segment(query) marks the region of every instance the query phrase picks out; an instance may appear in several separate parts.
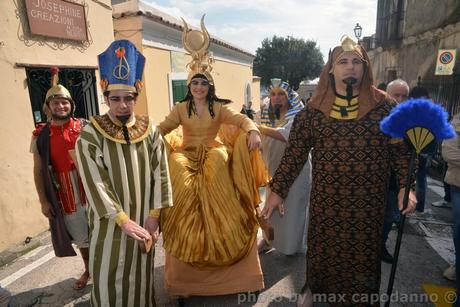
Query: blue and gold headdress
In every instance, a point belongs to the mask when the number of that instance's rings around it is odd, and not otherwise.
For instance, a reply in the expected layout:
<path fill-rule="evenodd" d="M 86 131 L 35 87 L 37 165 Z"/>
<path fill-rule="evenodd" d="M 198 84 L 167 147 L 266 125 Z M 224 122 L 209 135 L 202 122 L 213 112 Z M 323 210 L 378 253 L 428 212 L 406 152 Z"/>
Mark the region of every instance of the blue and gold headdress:
<path fill-rule="evenodd" d="M 129 40 L 116 40 L 101 54 L 98 57 L 101 81 L 100 82 L 103 91 L 118 90 L 116 89 L 129 90 L 138 93 L 143 86 L 142 81 L 141 81 L 145 63 L 145 58 Z"/>
<path fill-rule="evenodd" d="M 294 118 L 296 114 L 304 108 L 304 104 L 302 102 L 300 97 L 297 92 L 292 89 L 288 83 L 277 78 L 273 78 L 270 85 L 269 90 L 270 95 L 273 91 L 282 90 L 288 99 L 288 102 L 290 106 L 284 118 L 286 122 Z M 261 124 L 269 126 L 272 126 L 273 124 L 270 119 L 269 110 L 270 103 L 263 109 L 261 113 Z"/>

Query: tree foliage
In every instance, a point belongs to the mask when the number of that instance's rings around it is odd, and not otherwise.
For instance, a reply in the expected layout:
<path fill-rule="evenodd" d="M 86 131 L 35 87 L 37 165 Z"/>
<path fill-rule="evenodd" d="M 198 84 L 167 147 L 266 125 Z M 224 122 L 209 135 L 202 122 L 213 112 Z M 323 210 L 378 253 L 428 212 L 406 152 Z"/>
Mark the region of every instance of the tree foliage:
<path fill-rule="evenodd" d="M 286 37 L 282 37 L 274 36 L 271 40 L 266 37 L 262 42 L 262 46 L 256 50 L 256 57 L 254 61 L 254 74 L 262 78 L 261 85 L 269 85 L 271 78 L 280 78 L 284 81 L 288 81 L 293 88 L 298 88 L 301 81 L 314 79 L 318 77 L 324 64 L 323 58 L 319 48 L 317 47 L 316 42 L 311 40 L 297 39 L 290 36 Z"/>

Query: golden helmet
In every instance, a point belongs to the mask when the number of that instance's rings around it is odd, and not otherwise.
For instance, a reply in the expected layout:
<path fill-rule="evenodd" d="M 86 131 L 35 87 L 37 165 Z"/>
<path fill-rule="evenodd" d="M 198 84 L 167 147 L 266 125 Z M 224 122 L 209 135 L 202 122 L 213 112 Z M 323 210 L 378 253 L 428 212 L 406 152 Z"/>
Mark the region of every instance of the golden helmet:
<path fill-rule="evenodd" d="M 74 103 L 70 93 L 65 87 L 59 84 L 53 86 L 47 91 L 45 101 L 47 104 L 52 98 L 57 97 L 62 97 L 67 99 Z"/>
<path fill-rule="evenodd" d="M 71 96 L 71 95 L 67 88 L 59 84 L 58 85 L 59 79 L 59 75 L 58 77 L 59 69 L 60 68 L 54 67 L 53 67 L 49 70 L 51 70 L 51 87 L 47 92 L 45 97 L 45 101 L 43 107 L 43 111 L 48 117 L 49 115 L 49 111 L 48 107 L 50 100 L 56 97 L 61 97 L 66 99 L 70 101 L 72 106 L 71 112 L 72 116 L 73 116 L 75 109 L 75 103 Z"/>
<path fill-rule="evenodd" d="M 74 108 L 74 102 L 69 91 L 63 86 L 59 84 L 59 77 L 58 72 L 59 74 L 59 68 L 57 67 L 53 67 L 50 69 L 51 73 L 51 88 L 47 91 L 45 101 L 46 105 L 50 100 L 55 97 L 62 97 L 68 99 L 72 103 Z"/>

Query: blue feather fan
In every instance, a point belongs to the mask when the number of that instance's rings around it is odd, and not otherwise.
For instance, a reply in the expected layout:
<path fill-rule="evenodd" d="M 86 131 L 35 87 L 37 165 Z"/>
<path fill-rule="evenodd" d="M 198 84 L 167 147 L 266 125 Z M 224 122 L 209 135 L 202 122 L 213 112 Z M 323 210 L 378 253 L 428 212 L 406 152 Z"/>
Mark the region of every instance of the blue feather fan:
<path fill-rule="evenodd" d="M 455 137 L 455 133 L 453 128 L 448 121 L 448 115 L 442 106 L 434 103 L 430 100 L 425 98 L 420 98 L 416 99 L 411 99 L 396 106 L 384 120 L 380 124 L 381 131 L 395 138 L 404 138 L 407 131 L 415 127 L 422 127 L 428 129 L 434 136 L 436 141 L 439 141 Z"/>

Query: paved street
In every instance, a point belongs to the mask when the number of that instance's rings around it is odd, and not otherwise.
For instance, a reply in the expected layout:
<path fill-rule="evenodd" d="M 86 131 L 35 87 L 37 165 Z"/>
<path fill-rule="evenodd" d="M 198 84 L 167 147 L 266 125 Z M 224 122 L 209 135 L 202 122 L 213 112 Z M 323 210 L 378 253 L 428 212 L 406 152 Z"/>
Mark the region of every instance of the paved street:
<path fill-rule="evenodd" d="M 449 208 L 433 208 L 431 202 L 441 199 L 442 187 L 440 182 L 430 179 L 427 197 L 426 213 L 419 217 L 412 215 L 407 221 L 395 283 L 393 300 L 398 300 L 390 306 L 435 306 L 427 301 L 429 297 L 438 301 L 437 306 L 450 306 L 442 303 L 443 297 L 450 295 L 445 288 L 454 287 L 454 283 L 442 278 L 442 272 L 453 259 L 453 245 L 451 237 L 451 221 Z M 41 245 L 7 266 L 0 268 L 0 284 L 7 287 L 14 295 L 11 306 L 89 306 L 89 294 L 91 285 L 80 291 L 73 291 L 72 285 L 82 272 L 82 263 L 80 257 L 66 258 L 55 258 L 47 235 L 43 236 Z M 305 255 L 285 256 L 273 251 L 260 256 L 264 272 L 266 288 L 261 293 L 258 299 L 243 294 L 218 297 L 198 297 L 190 298 L 185 301 L 187 306 L 295 306 L 294 300 L 295 296 L 302 286 L 305 274 Z M 177 306 L 176 300 L 167 296 L 163 288 L 164 254 L 162 248 L 158 248 L 155 261 L 155 289 L 158 306 Z M 385 292 L 391 265 L 382 263 L 382 281 L 381 292 Z M 390 233 L 390 248 L 395 243 L 396 231 Z M 437 287 L 444 287 L 436 291 Z M 424 289 L 430 290 L 428 294 Z"/>

